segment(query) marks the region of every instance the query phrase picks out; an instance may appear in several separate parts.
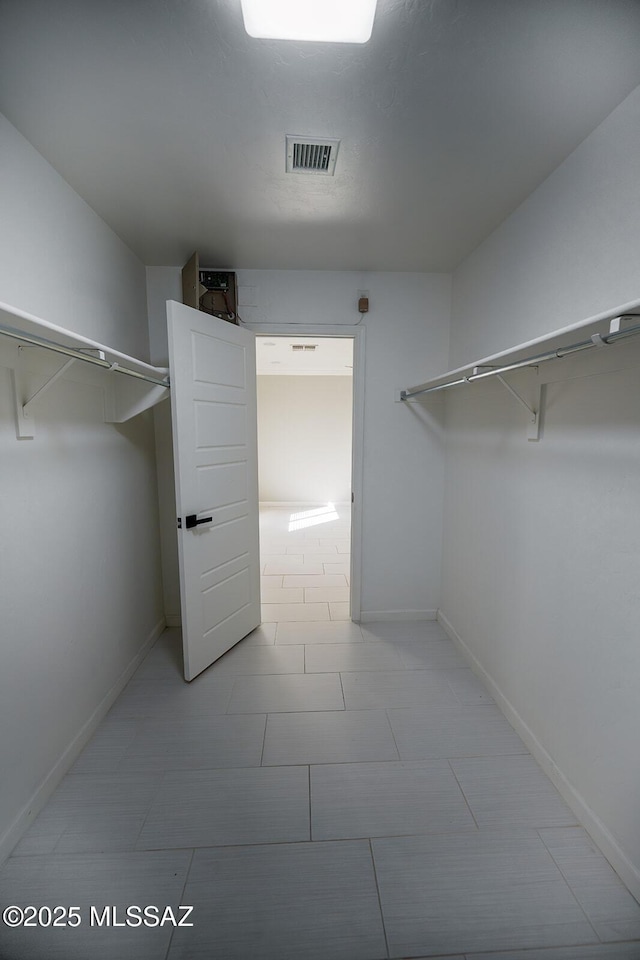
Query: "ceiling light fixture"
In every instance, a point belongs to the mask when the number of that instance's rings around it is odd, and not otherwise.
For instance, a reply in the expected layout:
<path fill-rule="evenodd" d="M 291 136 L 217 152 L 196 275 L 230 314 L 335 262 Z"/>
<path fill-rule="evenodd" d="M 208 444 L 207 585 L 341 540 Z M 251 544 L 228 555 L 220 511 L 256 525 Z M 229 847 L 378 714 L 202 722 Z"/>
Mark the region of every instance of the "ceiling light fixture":
<path fill-rule="evenodd" d="M 377 0 L 241 0 L 245 28 L 248 34 L 255 38 L 354 43 L 366 43 L 371 36 Z"/>

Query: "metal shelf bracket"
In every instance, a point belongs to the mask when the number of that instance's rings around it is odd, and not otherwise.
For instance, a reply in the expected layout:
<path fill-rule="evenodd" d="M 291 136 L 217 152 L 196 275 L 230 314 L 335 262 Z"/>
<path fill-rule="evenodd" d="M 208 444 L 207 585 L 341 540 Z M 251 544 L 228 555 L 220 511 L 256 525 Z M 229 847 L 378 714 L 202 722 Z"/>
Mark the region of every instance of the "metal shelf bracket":
<path fill-rule="evenodd" d="M 69 358 L 40 386 L 40 388 L 27 399 L 23 400 L 25 392 L 23 378 L 20 370 L 12 370 L 12 382 L 16 415 L 16 430 L 18 439 L 33 439 L 35 435 L 34 406 L 58 379 L 76 362 L 76 358 Z"/>
<path fill-rule="evenodd" d="M 45 381 L 45 382 L 23 405 L 23 416 L 29 417 L 36 401 L 41 398 L 50 388 L 76 361 L 73 357 L 63 363 L 61 367 Z"/>
<path fill-rule="evenodd" d="M 66 373 L 68 369 L 81 358 L 71 357 L 64 362 L 31 396 L 24 400 L 25 392 L 25 383 L 20 370 L 12 370 L 12 379 L 16 416 L 18 439 L 33 439 L 35 435 L 35 405 L 48 391 L 55 382 Z M 105 352 L 96 348 L 76 348 L 76 352 L 103 361 L 105 360 Z M 28 346 L 20 345 L 18 349 L 19 355 L 24 351 L 32 348 Z"/>
<path fill-rule="evenodd" d="M 509 384 L 501 374 L 497 374 L 496 378 L 514 398 L 518 403 L 526 409 L 529 415 L 528 422 L 527 440 L 535 442 L 539 441 L 541 434 L 541 417 L 544 398 L 544 385 L 537 383 L 536 388 L 536 399 L 533 405 L 526 401 L 515 389 L 511 384 Z M 537 374 L 537 368 L 534 368 Z"/>

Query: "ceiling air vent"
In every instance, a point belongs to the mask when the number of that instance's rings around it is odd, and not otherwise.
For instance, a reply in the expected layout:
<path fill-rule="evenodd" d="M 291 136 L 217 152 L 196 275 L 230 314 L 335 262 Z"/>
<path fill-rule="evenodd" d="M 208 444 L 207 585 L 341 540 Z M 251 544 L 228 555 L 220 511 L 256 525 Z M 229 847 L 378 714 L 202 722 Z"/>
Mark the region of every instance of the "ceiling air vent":
<path fill-rule="evenodd" d="M 286 155 L 286 171 L 292 173 L 309 173 L 333 176 L 340 141 L 336 139 L 329 140 L 305 137 L 287 136 L 286 141 L 287 150 Z"/>
<path fill-rule="evenodd" d="M 317 344 L 310 345 L 306 344 L 292 344 L 291 348 L 293 352 L 312 352 L 316 350 Z"/>

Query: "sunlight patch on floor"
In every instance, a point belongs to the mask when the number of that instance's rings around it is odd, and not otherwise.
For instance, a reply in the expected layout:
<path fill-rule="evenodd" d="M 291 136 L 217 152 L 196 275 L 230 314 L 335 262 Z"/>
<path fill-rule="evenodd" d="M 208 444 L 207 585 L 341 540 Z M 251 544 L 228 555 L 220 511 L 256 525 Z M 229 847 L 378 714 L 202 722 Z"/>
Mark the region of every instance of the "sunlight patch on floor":
<path fill-rule="evenodd" d="M 340 519 L 333 503 L 328 503 L 325 507 L 317 508 L 312 510 L 291 514 L 289 520 L 288 531 L 290 532 Z"/>

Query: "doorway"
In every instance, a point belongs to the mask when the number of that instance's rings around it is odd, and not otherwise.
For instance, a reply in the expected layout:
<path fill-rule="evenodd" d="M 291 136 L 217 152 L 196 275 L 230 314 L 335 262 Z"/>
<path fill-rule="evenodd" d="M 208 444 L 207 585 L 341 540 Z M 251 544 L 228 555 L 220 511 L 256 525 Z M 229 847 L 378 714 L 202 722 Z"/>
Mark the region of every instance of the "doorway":
<path fill-rule="evenodd" d="M 354 488 L 354 337 L 345 336 L 298 336 L 258 335 L 256 341 L 262 621 L 284 623 L 347 621 L 360 614 L 352 606 L 352 492 Z"/>

